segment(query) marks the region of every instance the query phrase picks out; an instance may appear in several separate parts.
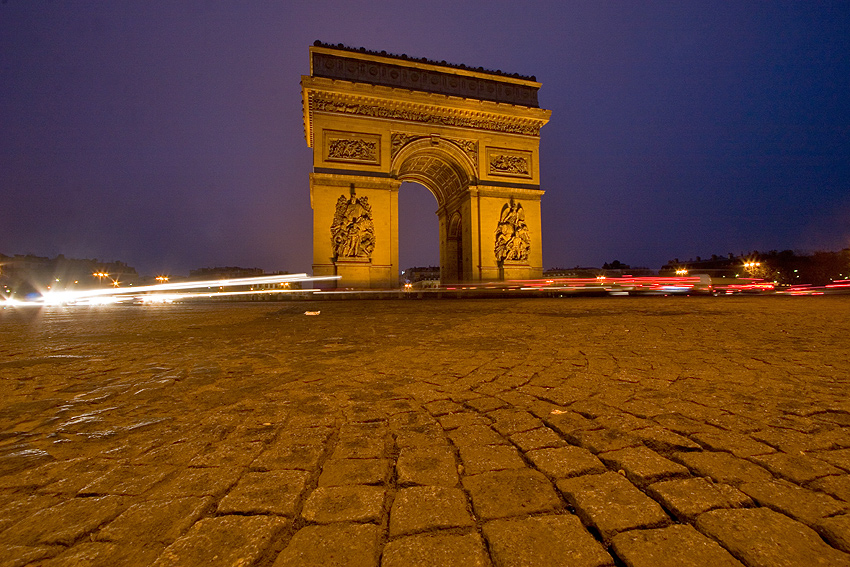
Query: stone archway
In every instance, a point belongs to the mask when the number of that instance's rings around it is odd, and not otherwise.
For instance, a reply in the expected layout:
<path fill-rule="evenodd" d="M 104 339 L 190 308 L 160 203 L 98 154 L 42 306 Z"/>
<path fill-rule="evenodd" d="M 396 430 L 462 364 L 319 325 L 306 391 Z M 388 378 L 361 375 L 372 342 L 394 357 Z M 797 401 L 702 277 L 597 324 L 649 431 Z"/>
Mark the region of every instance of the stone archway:
<path fill-rule="evenodd" d="M 339 275 L 341 287 L 389 288 L 398 286 L 398 190 L 403 181 L 419 182 L 433 193 L 438 203 L 441 279 L 445 283 L 535 278 L 542 276 L 542 242 L 540 226 L 539 133 L 551 113 L 537 106 L 538 83 L 532 78 L 495 72 L 317 43 L 311 49 L 311 75 L 302 77 L 305 135 L 309 146 L 313 148 L 313 170 L 310 187 L 314 221 L 314 275 Z"/>

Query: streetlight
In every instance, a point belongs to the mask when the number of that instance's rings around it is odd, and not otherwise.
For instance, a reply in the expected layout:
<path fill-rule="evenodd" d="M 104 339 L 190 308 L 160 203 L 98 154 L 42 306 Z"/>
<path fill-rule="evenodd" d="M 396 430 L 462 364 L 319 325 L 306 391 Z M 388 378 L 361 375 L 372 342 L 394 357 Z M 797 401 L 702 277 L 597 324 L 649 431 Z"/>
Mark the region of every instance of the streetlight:
<path fill-rule="evenodd" d="M 160 284 L 163 284 L 169 281 L 170 278 L 167 276 L 160 275 L 155 278 Z"/>
<path fill-rule="evenodd" d="M 110 277 L 108 273 L 101 271 L 97 271 L 99 272 L 92 273 L 93 277 L 97 277 L 99 280 L 99 285 L 102 285 L 103 278 L 105 278 Z"/>

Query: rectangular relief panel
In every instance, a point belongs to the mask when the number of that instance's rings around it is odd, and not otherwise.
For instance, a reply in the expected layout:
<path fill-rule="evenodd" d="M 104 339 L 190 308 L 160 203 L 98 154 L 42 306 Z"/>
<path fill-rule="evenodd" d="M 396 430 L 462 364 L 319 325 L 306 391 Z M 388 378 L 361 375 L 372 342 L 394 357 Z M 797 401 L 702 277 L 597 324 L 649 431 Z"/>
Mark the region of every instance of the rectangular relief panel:
<path fill-rule="evenodd" d="M 381 152 L 381 135 L 323 130 L 323 159 L 327 162 L 334 162 L 353 163 L 380 166 Z"/>
<path fill-rule="evenodd" d="M 487 147 L 487 171 L 489 175 L 529 179 L 533 178 L 532 152 L 529 151 Z"/>

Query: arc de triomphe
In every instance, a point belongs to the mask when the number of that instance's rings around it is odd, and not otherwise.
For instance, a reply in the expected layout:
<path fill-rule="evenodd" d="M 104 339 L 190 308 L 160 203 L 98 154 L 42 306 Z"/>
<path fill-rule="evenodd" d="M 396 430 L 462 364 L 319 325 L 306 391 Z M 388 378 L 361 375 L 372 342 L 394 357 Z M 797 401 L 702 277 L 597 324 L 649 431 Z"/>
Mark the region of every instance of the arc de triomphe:
<path fill-rule="evenodd" d="M 385 288 L 398 287 L 398 190 L 403 181 L 416 181 L 432 191 L 438 202 L 441 281 L 447 283 L 538 278 L 542 276 L 542 254 L 539 161 L 539 134 L 552 112 L 538 107 L 537 92 L 541 84 L 528 77 L 343 47 L 316 43 L 310 50 L 310 75 L 302 78 L 305 137 L 313 152 L 313 171 L 310 176 L 311 205 L 313 210 L 313 272 L 315 276 L 340 275 L 339 287 Z"/>

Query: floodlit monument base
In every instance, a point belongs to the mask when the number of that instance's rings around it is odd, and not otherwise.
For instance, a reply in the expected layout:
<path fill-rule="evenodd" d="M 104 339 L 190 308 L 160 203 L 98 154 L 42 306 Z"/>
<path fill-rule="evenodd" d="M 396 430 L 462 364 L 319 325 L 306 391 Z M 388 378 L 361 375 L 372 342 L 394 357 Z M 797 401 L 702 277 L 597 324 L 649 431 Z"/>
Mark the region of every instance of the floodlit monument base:
<path fill-rule="evenodd" d="M 536 106 L 540 84 L 529 78 L 423 61 L 319 44 L 311 48 L 311 75 L 302 77 L 305 133 L 308 145 L 313 148 L 313 172 L 309 178 L 313 213 L 313 273 L 317 276 L 341 276 L 335 286 L 346 288 L 398 288 L 398 192 L 403 181 L 420 182 L 436 196 L 439 226 L 441 280 L 442 284 L 542 278 L 542 247 L 538 151 L 540 130 L 551 113 Z"/>

